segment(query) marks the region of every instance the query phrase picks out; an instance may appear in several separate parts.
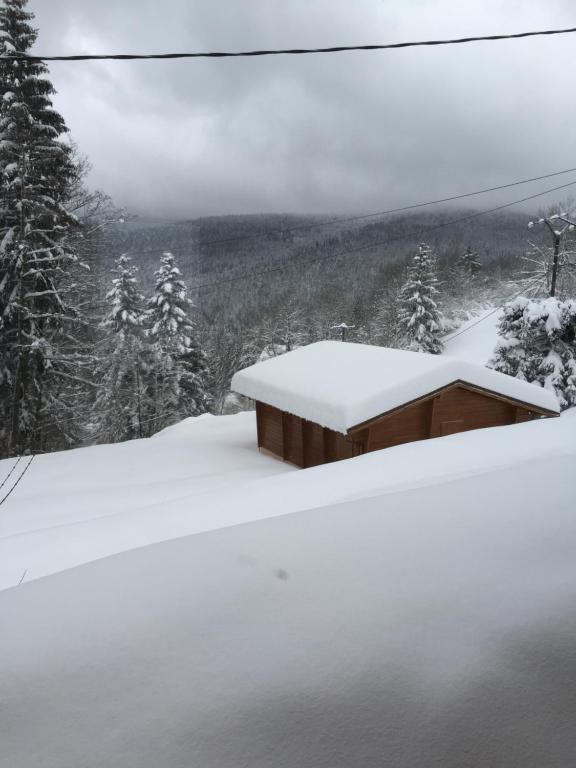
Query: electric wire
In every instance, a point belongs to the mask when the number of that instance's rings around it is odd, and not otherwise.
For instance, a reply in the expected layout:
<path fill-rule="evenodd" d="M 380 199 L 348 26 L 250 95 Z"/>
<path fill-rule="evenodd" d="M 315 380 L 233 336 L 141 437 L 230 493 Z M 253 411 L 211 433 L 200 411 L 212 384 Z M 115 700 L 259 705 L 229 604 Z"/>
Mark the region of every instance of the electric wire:
<path fill-rule="evenodd" d="M 240 51 L 178 52 L 170 53 L 146 54 L 86 54 L 52 55 L 23 54 L 19 52 L 4 54 L 2 58 L 12 61 L 29 61 L 34 62 L 63 61 L 67 62 L 78 61 L 125 60 L 165 60 L 211 58 L 245 58 L 286 55 L 330 54 L 342 52 L 392 50 L 420 47 L 432 47 L 467 44 L 477 42 L 490 42 L 569 34 L 576 32 L 576 27 L 531 31 L 508 34 L 482 35 L 457 38 L 425 40 L 394 43 L 355 45 L 345 45 L 316 48 L 263 49 Z"/>
<path fill-rule="evenodd" d="M 445 343 L 449 342 L 458 337 L 464 334 L 501 310 L 503 306 L 498 306 L 475 322 L 470 324 L 465 328 L 453 334 L 443 338 L 441 342 Z M 510 298 L 506 299 L 507 303 L 516 299 L 523 295 L 526 291 L 531 289 L 541 282 L 540 277 L 523 287 L 521 291 Z"/>
<path fill-rule="evenodd" d="M 568 183 L 545 190 L 517 200 L 434 225 L 425 227 L 382 240 L 369 243 L 350 249 L 343 250 L 317 257 L 310 258 L 306 255 L 294 259 L 277 267 L 259 271 L 254 271 L 215 281 L 191 286 L 191 290 L 200 290 L 213 288 L 224 284 L 266 275 L 286 270 L 299 265 L 304 260 L 306 265 L 322 262 L 331 259 L 354 254 L 402 240 L 419 237 L 432 231 L 436 231 L 440 229 L 473 220 L 511 207 L 571 186 L 576 185 L 576 180 Z"/>
<path fill-rule="evenodd" d="M 2 506 L 14 491 L 19 484 L 20 483 L 30 467 L 36 455 L 32 455 L 22 471 L 8 492 L 0 500 L 0 506 Z"/>
<path fill-rule="evenodd" d="M 0 490 L 5 486 L 11 476 L 22 459 L 21 455 L 20 457 L 17 457 L 16 461 L 12 468 L 8 473 L 8 474 L 4 480 L 0 485 Z"/>
<path fill-rule="evenodd" d="M 468 198 L 555 177 L 569 173 L 576 172 L 576 168 L 568 169 L 512 182 L 471 192 L 454 195 L 434 200 L 407 205 L 376 212 L 348 217 L 336 217 L 319 222 L 296 225 L 289 227 L 274 228 L 261 233 L 217 239 L 196 241 L 192 245 L 199 247 L 266 238 L 276 234 L 282 235 L 298 231 L 308 230 L 336 224 L 344 224 L 413 210 Z M 183 249 L 158 248 L 149 249 L 129 249 L 129 253 L 145 254 L 163 251 L 173 253 L 181 253 Z M 179 226 L 186 222 L 175 222 L 170 226 Z"/>

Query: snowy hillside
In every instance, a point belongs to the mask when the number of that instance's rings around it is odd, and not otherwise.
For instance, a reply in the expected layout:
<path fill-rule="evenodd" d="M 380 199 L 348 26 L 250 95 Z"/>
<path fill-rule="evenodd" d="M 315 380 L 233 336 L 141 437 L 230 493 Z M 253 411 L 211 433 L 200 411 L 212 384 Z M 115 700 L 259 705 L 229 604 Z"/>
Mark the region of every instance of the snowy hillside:
<path fill-rule="evenodd" d="M 222 529 L 145 547 L 1 592 L 0 674 L 3 702 L 11 716 L 0 721 L 1 768 L 189 767 L 216 768 L 347 768 L 358 765 L 403 768 L 543 768 L 567 768 L 575 754 L 574 713 L 576 562 L 575 412 L 556 419 L 471 433 L 405 446 L 308 471 L 295 471 L 254 451 L 252 415 L 187 422 L 151 441 L 42 457 L 5 511 L 2 562 L 19 550 L 13 574 L 28 561 L 32 576 L 153 540 L 213 528 Z M 194 431 L 209 427 L 216 434 L 200 468 L 194 468 Z M 41 511 L 42 496 L 52 503 Z"/>
<path fill-rule="evenodd" d="M 302 471 L 257 451 L 255 414 L 189 419 L 149 439 L 39 456 L 0 510 L 0 674 L 3 706 L 11 716 L 0 718 L 0 768 L 134 768 L 271 768 L 349 768 L 355 766 L 405 768 L 568 768 L 576 751 L 573 717 L 576 700 L 568 682 L 575 676 L 576 532 L 576 409 L 557 418 L 465 433 L 401 446 Z M 486 319 L 446 345 L 448 355 L 467 337 L 468 360 L 481 362 L 494 340 L 494 326 Z M 15 462 L 0 461 L 0 482 Z"/>
<path fill-rule="evenodd" d="M 455 435 L 432 441 L 408 444 L 334 465 L 320 466 L 303 472 L 257 451 L 255 414 L 243 413 L 233 416 L 192 418 L 148 440 L 82 449 L 37 457 L 22 483 L 3 505 L 0 521 L 0 589 L 96 559 L 163 540 L 359 498 L 490 472 L 498 468 L 570 454 L 576 446 L 572 413 L 556 419 Z M 0 477 L 6 476 L 14 462 L 0 461 Z"/>

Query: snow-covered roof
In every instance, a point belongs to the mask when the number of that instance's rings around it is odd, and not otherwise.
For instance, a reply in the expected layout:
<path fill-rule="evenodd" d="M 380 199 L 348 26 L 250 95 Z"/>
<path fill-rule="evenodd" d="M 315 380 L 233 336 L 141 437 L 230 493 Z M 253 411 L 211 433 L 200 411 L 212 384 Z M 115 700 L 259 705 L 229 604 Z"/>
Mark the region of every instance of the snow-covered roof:
<path fill-rule="evenodd" d="M 256 364 L 237 373 L 232 380 L 232 389 L 238 393 L 343 433 L 357 425 L 457 381 L 462 381 L 529 405 L 554 412 L 559 412 L 558 402 L 552 393 L 540 387 L 457 358 L 391 349 L 368 345 L 331 341 L 322 341 Z"/>

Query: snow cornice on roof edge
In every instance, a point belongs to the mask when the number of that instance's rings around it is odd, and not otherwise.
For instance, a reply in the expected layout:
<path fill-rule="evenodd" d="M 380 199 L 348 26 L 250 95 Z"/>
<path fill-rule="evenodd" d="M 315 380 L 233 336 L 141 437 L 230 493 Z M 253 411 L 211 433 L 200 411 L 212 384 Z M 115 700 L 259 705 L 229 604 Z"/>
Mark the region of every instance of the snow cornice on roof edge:
<path fill-rule="evenodd" d="M 359 344 L 331 341 L 322 341 L 256 364 L 237 373 L 232 380 L 232 389 L 240 394 L 345 434 L 354 427 L 416 400 L 429 396 L 441 389 L 459 383 L 465 384 L 537 409 L 550 415 L 559 413 L 559 405 L 554 394 L 538 386 L 460 359 Z"/>

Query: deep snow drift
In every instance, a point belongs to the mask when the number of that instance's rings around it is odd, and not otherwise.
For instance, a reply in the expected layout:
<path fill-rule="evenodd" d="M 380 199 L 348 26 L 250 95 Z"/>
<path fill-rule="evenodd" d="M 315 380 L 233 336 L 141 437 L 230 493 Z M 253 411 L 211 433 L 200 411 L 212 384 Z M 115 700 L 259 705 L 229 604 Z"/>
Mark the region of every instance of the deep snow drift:
<path fill-rule="evenodd" d="M 146 547 L 1 592 L 0 672 L 3 714 L 0 720 L 0 768 L 159 768 L 349 768 L 353 766 L 405 768 L 568 768 L 576 755 L 576 648 L 576 507 L 574 413 L 560 419 L 429 441 L 411 468 L 414 478 L 442 445 L 454 444 L 454 457 L 465 446 L 452 438 L 481 438 L 487 453 L 513 432 L 518 452 L 526 442 L 547 443 L 553 429 L 565 429 L 563 453 L 518 458 L 515 466 L 332 506 L 259 521 Z M 332 472 L 316 476 L 318 483 L 339 484 L 344 468 L 362 464 L 354 460 L 322 468 Z M 275 480 L 286 481 L 314 474 L 303 470 Z M 201 509 L 190 496 L 182 508 Z"/>
<path fill-rule="evenodd" d="M 257 452 L 255 414 L 243 413 L 233 416 L 190 419 L 150 439 L 41 456 L 35 460 L 25 478 L 3 506 L 0 518 L 0 589 L 116 553 L 155 542 L 306 509 L 482 473 L 528 461 L 565 455 L 576 447 L 576 424 L 571 413 L 554 419 L 453 435 L 432 441 L 407 444 L 336 464 L 301 470 Z M 5 477 L 14 462 L 0 462 L 0 476 Z"/>

